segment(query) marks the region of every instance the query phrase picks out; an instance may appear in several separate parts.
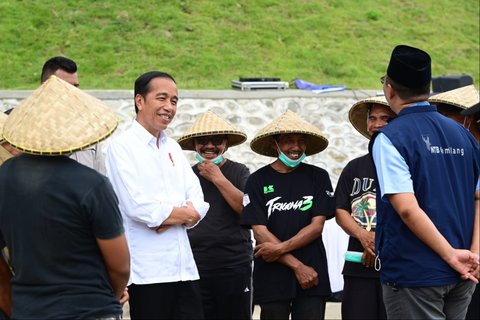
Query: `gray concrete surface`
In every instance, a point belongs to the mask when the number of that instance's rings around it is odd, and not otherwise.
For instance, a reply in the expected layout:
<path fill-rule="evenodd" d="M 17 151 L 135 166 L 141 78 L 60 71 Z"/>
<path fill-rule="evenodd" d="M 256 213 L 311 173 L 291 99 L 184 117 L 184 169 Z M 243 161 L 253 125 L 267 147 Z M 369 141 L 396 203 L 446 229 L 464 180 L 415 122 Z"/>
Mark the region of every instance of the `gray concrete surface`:
<path fill-rule="evenodd" d="M 326 320 L 341 319 L 341 303 L 339 303 L 327 302 L 325 318 Z M 253 316 L 253 320 L 259 320 L 260 318 L 260 308 L 257 306 L 255 306 Z M 128 303 L 126 303 L 123 309 L 124 309 L 124 313 L 123 318 L 126 319 L 130 319 L 129 312 L 129 308 Z"/>

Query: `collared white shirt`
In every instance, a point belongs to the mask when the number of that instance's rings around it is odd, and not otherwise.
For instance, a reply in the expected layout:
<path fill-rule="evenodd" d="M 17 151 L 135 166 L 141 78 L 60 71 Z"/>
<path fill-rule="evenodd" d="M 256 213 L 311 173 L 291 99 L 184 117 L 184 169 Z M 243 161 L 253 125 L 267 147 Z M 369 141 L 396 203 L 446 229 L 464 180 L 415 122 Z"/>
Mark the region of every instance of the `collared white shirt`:
<path fill-rule="evenodd" d="M 204 200 L 203 193 L 198 179 L 184 155 L 177 142 L 161 133 L 159 147 L 156 146 L 156 138 L 134 119 L 131 127 L 117 137 L 112 140 L 108 149 L 106 163 L 107 174 L 119 199 L 120 208 L 124 220 L 124 224 L 131 257 L 131 274 L 129 283 L 146 284 L 194 280 L 199 279 L 198 273 L 188 238 L 186 227 L 181 225 L 175 225 L 162 232 L 158 233 L 148 227 L 158 227 L 164 220 L 168 218 L 173 208 L 182 206 L 190 200 L 203 219 L 210 206 Z"/>

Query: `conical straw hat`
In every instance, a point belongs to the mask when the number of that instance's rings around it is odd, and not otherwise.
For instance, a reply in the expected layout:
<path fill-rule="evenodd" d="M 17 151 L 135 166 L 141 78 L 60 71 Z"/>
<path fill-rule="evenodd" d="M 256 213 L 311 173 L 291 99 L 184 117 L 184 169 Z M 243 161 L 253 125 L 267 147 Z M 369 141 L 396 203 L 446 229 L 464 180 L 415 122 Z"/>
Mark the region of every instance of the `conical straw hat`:
<path fill-rule="evenodd" d="M 0 165 L 8 159 L 12 157 L 14 156 L 8 152 L 4 147 L 0 145 Z"/>
<path fill-rule="evenodd" d="M 349 112 L 349 119 L 353 126 L 357 131 L 368 139 L 371 137 L 367 130 L 367 121 L 368 111 L 369 107 L 373 104 L 379 104 L 384 105 L 388 107 L 389 106 L 384 96 L 377 96 L 375 97 L 371 97 L 364 99 L 357 102 L 352 106 Z"/>
<path fill-rule="evenodd" d="M 429 102 L 434 103 L 440 103 L 450 105 L 459 108 L 459 111 L 470 108 L 479 103 L 479 92 L 475 89 L 474 85 L 470 85 L 462 87 L 434 95 L 429 98 Z"/>
<path fill-rule="evenodd" d="M 228 147 L 236 146 L 244 142 L 247 138 L 246 134 L 241 131 L 221 117 L 210 110 L 208 110 L 195 120 L 191 127 L 186 131 L 184 135 L 179 138 L 178 141 L 183 150 L 195 150 L 194 143 L 194 138 L 199 137 L 213 135 L 226 135 L 228 140 Z"/>
<path fill-rule="evenodd" d="M 4 138 L 3 137 L 3 131 L 4 123 L 5 123 L 8 116 L 2 112 L 0 112 L 0 143 L 3 142 Z"/>
<path fill-rule="evenodd" d="M 475 114 L 480 113 L 480 103 L 478 103 L 472 107 L 469 108 L 461 112 L 461 115 L 467 116 Z"/>
<path fill-rule="evenodd" d="M 302 119 L 295 113 L 289 110 L 286 111 L 286 112 L 258 132 L 251 142 L 250 146 L 253 151 L 259 154 L 272 157 L 278 157 L 278 152 L 272 148 L 272 143 L 270 137 L 280 134 L 298 133 L 307 135 L 305 155 L 312 155 L 323 151 L 328 145 L 328 141 L 319 129 Z"/>
<path fill-rule="evenodd" d="M 58 155 L 71 153 L 97 143 L 110 135 L 117 128 L 118 121 L 114 112 L 101 101 L 60 79 L 52 76 L 12 111 L 4 125 L 4 138 L 14 147 L 26 153 L 45 155 Z"/>
<path fill-rule="evenodd" d="M 12 157 L 12 156 L 4 147 L 0 145 L 0 165 L 5 161 L 8 159 Z M 0 112 L 0 143 L 2 143 L 4 139 L 3 138 L 3 130 L 4 124 L 7 118 L 7 115 L 3 113 Z"/>

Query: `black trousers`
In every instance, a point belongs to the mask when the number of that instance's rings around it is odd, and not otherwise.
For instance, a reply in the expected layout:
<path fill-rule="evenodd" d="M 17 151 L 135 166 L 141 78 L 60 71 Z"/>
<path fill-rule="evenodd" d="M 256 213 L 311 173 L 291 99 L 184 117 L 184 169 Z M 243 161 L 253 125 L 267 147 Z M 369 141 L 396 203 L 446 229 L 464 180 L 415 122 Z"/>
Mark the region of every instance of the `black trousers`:
<path fill-rule="evenodd" d="M 128 287 L 130 297 L 129 301 L 130 309 L 130 316 L 132 320 L 149 319 L 196 319 L 200 320 L 204 319 L 199 282 L 198 280 L 195 281 L 185 281 L 166 283 L 139 285 L 132 284 Z"/>
<path fill-rule="evenodd" d="M 205 319 L 212 320 L 222 320 L 235 319 L 250 320 L 252 316 L 252 272 L 251 263 L 247 263 L 236 268 L 206 271 L 200 271 L 200 284 L 202 295 L 203 306 Z"/>
<path fill-rule="evenodd" d="M 298 297 L 290 301 L 278 301 L 266 303 L 261 303 L 260 320 L 286 320 L 290 319 L 295 320 L 315 320 L 324 319 L 326 304 L 326 297 L 320 296 L 301 296 L 303 297 Z"/>
<path fill-rule="evenodd" d="M 387 319 L 385 307 L 383 302 L 382 287 L 379 278 L 365 278 L 348 276 L 344 276 L 344 285 L 341 309 L 342 319 Z"/>

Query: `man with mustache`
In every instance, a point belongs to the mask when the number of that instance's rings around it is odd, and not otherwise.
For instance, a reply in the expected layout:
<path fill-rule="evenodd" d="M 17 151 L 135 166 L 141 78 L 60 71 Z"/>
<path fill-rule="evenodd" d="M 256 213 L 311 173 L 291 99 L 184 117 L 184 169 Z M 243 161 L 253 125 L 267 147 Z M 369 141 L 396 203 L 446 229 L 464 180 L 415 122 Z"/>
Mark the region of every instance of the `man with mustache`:
<path fill-rule="evenodd" d="M 240 221 L 243 209 L 242 201 L 244 188 L 249 175 L 249 169 L 243 164 L 227 159 L 224 155 L 228 148 L 243 143 L 246 139 L 246 135 L 224 119 L 210 110 L 197 117 L 195 122 L 178 141 L 184 150 L 195 150 L 195 158 L 199 161 L 192 168 L 199 179 L 206 199 L 210 204 L 210 208 L 206 216 L 197 227 L 189 230 L 189 238 L 200 275 L 204 313 L 206 319 L 252 319 L 252 289 L 251 280 L 253 251 L 250 230 L 240 225 Z"/>

